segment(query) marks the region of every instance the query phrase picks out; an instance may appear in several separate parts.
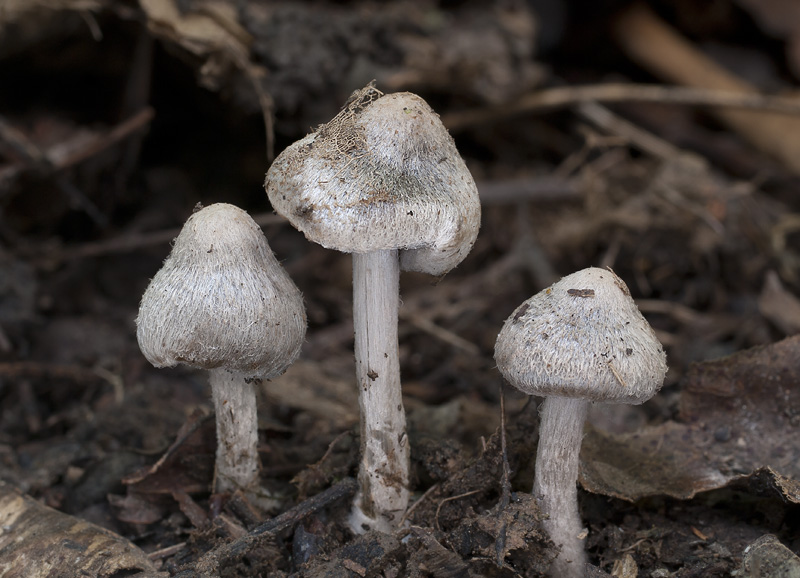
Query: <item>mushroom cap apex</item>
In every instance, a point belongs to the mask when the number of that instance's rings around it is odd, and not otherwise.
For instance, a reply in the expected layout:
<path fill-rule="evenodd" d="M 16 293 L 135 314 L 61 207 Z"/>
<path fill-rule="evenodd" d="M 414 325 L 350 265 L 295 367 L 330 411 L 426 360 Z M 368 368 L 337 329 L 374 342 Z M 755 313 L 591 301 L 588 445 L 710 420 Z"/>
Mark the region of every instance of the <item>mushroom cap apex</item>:
<path fill-rule="evenodd" d="M 666 355 L 652 328 L 636 306 L 624 281 L 611 271 L 592 267 L 571 274 L 538 293 L 519 306 L 505 322 L 496 342 L 495 357 L 498 367 L 508 382 L 521 391 L 530 395 L 570 397 L 612 403 L 640 404 L 649 399 L 661 388 L 667 371 Z"/>

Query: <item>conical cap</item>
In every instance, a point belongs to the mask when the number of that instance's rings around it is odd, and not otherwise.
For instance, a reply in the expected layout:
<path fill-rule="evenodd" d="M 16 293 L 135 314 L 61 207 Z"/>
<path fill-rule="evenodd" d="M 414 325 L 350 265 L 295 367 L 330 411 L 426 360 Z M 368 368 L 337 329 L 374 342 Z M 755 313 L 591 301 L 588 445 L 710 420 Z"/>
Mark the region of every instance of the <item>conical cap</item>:
<path fill-rule="evenodd" d="M 225 368 L 249 377 L 270 378 L 280 374 L 298 357 L 306 329 L 306 317 L 301 293 L 275 258 L 260 228 L 246 212 L 230 204 L 219 203 L 207 207 L 193 214 L 186 222 L 162 268 L 154 277 L 143 295 L 137 320 L 137 337 L 142 354 L 156 367 L 165 367 L 183 363 L 204 369 Z"/>
<path fill-rule="evenodd" d="M 497 339 L 494 357 L 501 372 L 510 384 L 530 395 L 567 397 L 614 403 L 640 404 L 651 398 L 662 386 L 667 369 L 665 353 L 653 330 L 636 306 L 625 283 L 609 269 L 588 268 L 569 275 L 524 302 L 506 321 Z"/>

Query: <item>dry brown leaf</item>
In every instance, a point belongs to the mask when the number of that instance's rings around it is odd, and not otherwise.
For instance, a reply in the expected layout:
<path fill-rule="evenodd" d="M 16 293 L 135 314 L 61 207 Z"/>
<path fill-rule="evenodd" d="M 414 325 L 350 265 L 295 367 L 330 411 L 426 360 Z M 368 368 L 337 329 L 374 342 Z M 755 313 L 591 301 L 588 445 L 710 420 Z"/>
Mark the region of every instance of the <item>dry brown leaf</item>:
<path fill-rule="evenodd" d="M 681 396 L 679 420 L 624 435 L 613 435 L 588 428 L 581 455 L 581 485 L 591 492 L 632 500 L 651 495 L 664 495 L 685 499 L 693 497 L 697 492 L 724 487 L 734 482 L 776 491 L 788 501 L 800 504 L 800 446 L 796 443 L 800 436 L 800 335 L 768 346 L 753 348 L 728 357 L 693 365 L 688 372 Z"/>
<path fill-rule="evenodd" d="M 181 13 L 174 0 L 140 0 L 140 5 L 148 17 L 148 23 L 152 31 L 159 36 L 177 43 L 187 50 L 197 55 L 206 55 L 218 50 L 237 49 L 246 55 L 246 47 L 252 40 L 250 36 L 236 21 L 234 8 L 230 5 L 222 3 L 209 3 L 203 12 L 193 12 Z"/>
<path fill-rule="evenodd" d="M 193 55 L 204 58 L 205 62 L 199 71 L 201 85 L 211 89 L 217 89 L 222 85 L 225 78 L 232 70 L 239 69 L 250 75 L 258 75 L 257 67 L 250 62 L 249 55 L 252 36 L 238 23 L 235 6 L 229 3 L 214 1 L 204 3 L 201 10 L 182 13 L 174 0 L 139 0 L 139 4 L 146 14 L 149 28 L 153 35 L 165 41 L 179 46 Z"/>
<path fill-rule="evenodd" d="M 638 566 L 632 556 L 627 552 L 622 558 L 615 560 L 612 568 L 611 575 L 615 578 L 636 578 L 638 575 Z"/>

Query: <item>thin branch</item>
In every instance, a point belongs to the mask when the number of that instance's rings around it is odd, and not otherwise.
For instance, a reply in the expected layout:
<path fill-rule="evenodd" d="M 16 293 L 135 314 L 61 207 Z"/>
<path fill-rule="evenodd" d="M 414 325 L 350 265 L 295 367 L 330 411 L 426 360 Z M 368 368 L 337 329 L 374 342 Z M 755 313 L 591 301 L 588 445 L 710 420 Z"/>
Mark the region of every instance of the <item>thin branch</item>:
<path fill-rule="evenodd" d="M 45 261 L 50 264 L 66 261 L 96 257 L 112 254 L 128 253 L 147 247 L 169 243 L 179 235 L 181 228 L 172 228 L 153 232 L 123 234 L 113 238 L 66 247 L 59 250 L 46 249 L 47 253 L 39 253 L 32 256 L 34 260 Z M 272 213 L 260 213 L 253 216 L 253 220 L 260 226 L 282 225 L 288 222 L 284 219 Z"/>
<path fill-rule="evenodd" d="M 247 534 L 228 543 L 218 546 L 204 554 L 197 562 L 186 569 L 176 574 L 174 578 L 197 578 L 201 576 L 210 576 L 219 575 L 219 569 L 242 557 L 249 551 L 258 546 L 262 541 L 281 534 L 287 533 L 307 517 L 338 501 L 352 497 L 355 493 L 358 484 L 354 478 L 345 478 L 319 494 L 300 503 L 285 512 L 258 526 Z"/>
<path fill-rule="evenodd" d="M 422 496 L 418 499 L 408 508 L 399 522 L 398 527 L 403 527 L 406 521 L 417 507 L 421 503 L 431 495 L 435 491 L 439 489 L 440 484 L 437 482 L 425 491 Z"/>
<path fill-rule="evenodd" d="M 482 488 L 474 490 L 454 496 L 451 496 L 443 499 L 439 504 L 436 510 L 435 517 L 435 525 L 437 530 L 441 530 L 439 522 L 439 517 L 440 511 L 444 504 L 448 502 L 457 500 L 473 495 L 483 492 L 485 488 Z"/>
<path fill-rule="evenodd" d="M 760 110 L 791 115 L 800 115 L 800 99 L 728 90 L 673 86 L 617 83 L 594 85 L 558 87 L 539 90 L 525 95 L 514 102 L 495 107 L 461 111 L 443 115 L 442 122 L 452 131 L 463 130 L 470 127 L 492 123 L 519 115 L 567 107 L 584 102 L 650 102 L 686 106 L 716 107 Z"/>

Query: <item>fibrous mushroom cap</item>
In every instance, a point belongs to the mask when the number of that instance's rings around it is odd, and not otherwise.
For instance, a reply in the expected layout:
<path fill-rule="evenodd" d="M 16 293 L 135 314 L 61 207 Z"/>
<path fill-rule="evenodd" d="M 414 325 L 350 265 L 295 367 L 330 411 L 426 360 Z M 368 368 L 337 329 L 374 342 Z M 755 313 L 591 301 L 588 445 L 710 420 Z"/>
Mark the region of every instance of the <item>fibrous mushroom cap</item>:
<path fill-rule="evenodd" d="M 519 390 L 531 395 L 568 397 L 615 403 L 639 404 L 651 398 L 662 386 L 667 369 L 665 353 L 653 330 L 637 308 L 624 282 L 609 269 L 588 268 L 569 275 L 524 302 L 506 321 L 497 339 L 495 357 L 498 367 L 508 381 Z"/>
<path fill-rule="evenodd" d="M 248 377 L 270 378 L 280 374 L 298 357 L 305 334 L 306 320 L 302 295 L 275 258 L 260 228 L 246 212 L 232 205 L 221 203 L 208 206 L 193 214 L 186 222 L 162 268 L 154 277 L 143 295 L 137 320 L 137 338 L 143 354 L 155 367 L 167 367 L 182 363 L 204 369 L 225 368 Z"/>
<path fill-rule="evenodd" d="M 366 253 L 377 250 L 401 249 L 401 268 L 437 275 L 445 273 L 462 261 L 474 243 L 480 223 L 480 204 L 476 186 L 451 137 L 433 110 L 419 96 L 409 93 L 383 94 L 370 85 L 353 95 L 341 112 L 328 123 L 286 149 L 275 159 L 267 174 L 265 186 L 273 208 L 309 239 L 326 247 L 353 253 Z"/>

